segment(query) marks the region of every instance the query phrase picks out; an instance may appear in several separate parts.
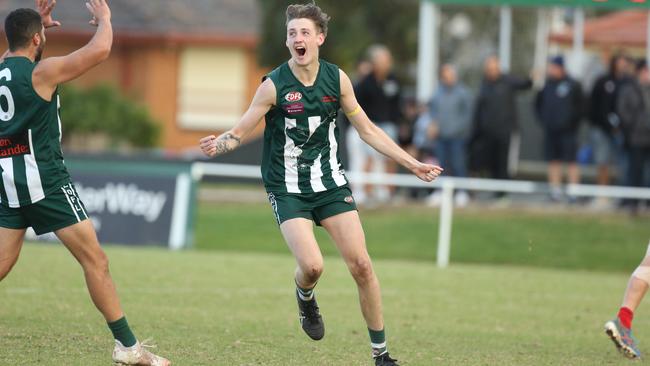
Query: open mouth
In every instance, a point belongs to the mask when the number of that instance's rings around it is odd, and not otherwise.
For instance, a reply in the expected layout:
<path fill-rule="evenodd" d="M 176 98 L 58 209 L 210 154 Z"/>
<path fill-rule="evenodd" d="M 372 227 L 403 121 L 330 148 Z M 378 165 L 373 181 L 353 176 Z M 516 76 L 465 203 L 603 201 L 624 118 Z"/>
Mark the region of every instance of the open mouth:
<path fill-rule="evenodd" d="M 306 48 L 303 46 L 296 46 L 295 49 L 296 53 L 301 57 L 305 55 L 306 53 Z"/>

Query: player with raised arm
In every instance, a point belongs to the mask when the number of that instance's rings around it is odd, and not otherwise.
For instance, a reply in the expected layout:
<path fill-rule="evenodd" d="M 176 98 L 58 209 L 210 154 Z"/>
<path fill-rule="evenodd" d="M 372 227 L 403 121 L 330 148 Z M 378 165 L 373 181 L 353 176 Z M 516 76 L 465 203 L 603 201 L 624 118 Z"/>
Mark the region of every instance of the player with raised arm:
<path fill-rule="evenodd" d="M 357 102 L 348 76 L 336 66 L 319 59 L 319 48 L 325 41 L 329 17 L 315 4 L 291 5 L 287 8 L 287 32 L 286 43 L 291 55 L 291 59 L 269 73 L 258 89 L 250 106 L 241 119 L 233 128 L 217 137 L 213 135 L 202 138 L 199 144 L 204 153 L 211 157 L 234 150 L 265 116 L 266 122 L 262 163 L 262 174 L 266 190 L 281 232 L 297 262 L 295 276 L 296 294 L 302 328 L 311 339 L 318 340 L 324 336 L 324 326 L 315 297 L 314 289 L 323 269 L 323 258 L 313 232 L 314 223 L 325 228 L 334 241 L 357 284 L 362 313 L 367 323 L 375 365 L 392 366 L 397 364 L 387 351 L 379 283 L 367 252 L 363 229 L 339 157 L 339 131 L 336 121 L 339 108 L 344 111 L 365 142 L 380 152 L 396 161 L 426 182 L 434 180 L 443 169 L 419 162 L 400 148 L 380 129 L 371 122 Z"/>
<path fill-rule="evenodd" d="M 23 8 L 12 11 L 6 18 L 4 27 L 9 49 L 0 60 L 0 167 L 2 172 L 0 186 L 0 280 L 6 277 L 17 260 L 24 241 L 26 229 L 31 226 L 38 235 L 53 231 L 81 265 L 92 301 L 105 318 L 115 339 L 112 359 L 118 365 L 168 366 L 171 362 L 149 352 L 134 336 L 123 313 L 109 270 L 108 260 L 97 239 L 96 234 L 64 164 L 60 142 L 61 128 L 58 112 L 58 85 L 77 78 L 109 57 L 112 44 L 111 12 L 105 0 L 88 0 L 85 4 L 92 16 L 91 24 L 97 27 L 95 34 L 85 46 L 66 56 L 40 59 L 46 43 L 45 28 L 61 25 L 51 17 L 56 0 L 35 0 L 38 11 Z"/>

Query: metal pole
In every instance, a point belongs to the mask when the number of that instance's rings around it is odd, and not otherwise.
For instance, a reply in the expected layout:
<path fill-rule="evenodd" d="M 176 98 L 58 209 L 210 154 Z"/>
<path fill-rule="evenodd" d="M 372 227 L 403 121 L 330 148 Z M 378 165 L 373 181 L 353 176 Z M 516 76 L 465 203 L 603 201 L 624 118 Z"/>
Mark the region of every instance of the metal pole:
<path fill-rule="evenodd" d="M 445 181 L 442 186 L 442 192 L 439 227 L 439 232 L 437 254 L 437 266 L 440 268 L 445 268 L 449 265 L 450 257 L 451 236 L 452 230 L 453 206 L 454 185 L 452 181 Z"/>
<path fill-rule="evenodd" d="M 512 9 L 508 6 L 502 6 L 500 9 L 500 21 L 499 44 L 499 57 L 502 71 L 506 73 L 510 71 L 511 61 L 511 50 L 512 28 Z"/>
<path fill-rule="evenodd" d="M 420 3 L 419 22 L 418 37 L 419 41 L 418 50 L 418 77 L 416 82 L 417 98 L 420 103 L 426 103 L 431 97 L 433 93 L 437 78 L 438 59 L 439 47 L 439 31 L 438 6 L 431 1 L 423 0 Z"/>
<path fill-rule="evenodd" d="M 650 63 L 650 9 L 648 12 L 647 29 L 647 33 L 646 38 L 647 36 L 646 57 L 646 61 Z"/>
<path fill-rule="evenodd" d="M 546 9 L 539 9 L 537 12 L 537 22 L 536 37 L 534 61 L 535 80 L 534 80 L 536 88 L 541 88 L 544 82 L 544 78 L 543 75 L 546 69 L 548 54 L 548 44 L 549 22 L 549 17 Z"/>
<path fill-rule="evenodd" d="M 583 64 L 584 52 L 584 36 L 585 18 L 584 9 L 580 8 L 576 8 L 574 13 L 573 32 L 573 62 L 571 63 L 573 66 L 572 74 L 578 77 L 582 77 L 582 73 L 583 74 L 581 65 Z"/>

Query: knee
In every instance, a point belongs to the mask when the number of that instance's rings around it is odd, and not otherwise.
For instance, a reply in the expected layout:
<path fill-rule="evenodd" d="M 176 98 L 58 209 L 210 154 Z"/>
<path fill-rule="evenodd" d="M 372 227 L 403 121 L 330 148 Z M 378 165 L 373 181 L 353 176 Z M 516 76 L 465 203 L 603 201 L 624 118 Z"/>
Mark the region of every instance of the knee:
<path fill-rule="evenodd" d="M 370 281 L 374 277 L 374 273 L 372 265 L 370 258 L 366 257 L 362 257 L 354 260 L 348 264 L 349 269 L 351 274 L 355 280 L 359 283 L 365 283 Z"/>
<path fill-rule="evenodd" d="M 107 256 L 104 251 L 100 249 L 89 255 L 82 265 L 85 271 L 89 271 L 101 274 L 107 274 L 109 271 L 109 261 Z"/>
<path fill-rule="evenodd" d="M 314 262 L 301 267 L 301 271 L 303 272 L 304 278 L 307 282 L 314 283 L 319 279 L 323 272 L 323 262 Z"/>
<path fill-rule="evenodd" d="M 0 281 L 1 281 L 6 277 L 13 267 L 15 263 L 15 261 L 0 261 Z"/>

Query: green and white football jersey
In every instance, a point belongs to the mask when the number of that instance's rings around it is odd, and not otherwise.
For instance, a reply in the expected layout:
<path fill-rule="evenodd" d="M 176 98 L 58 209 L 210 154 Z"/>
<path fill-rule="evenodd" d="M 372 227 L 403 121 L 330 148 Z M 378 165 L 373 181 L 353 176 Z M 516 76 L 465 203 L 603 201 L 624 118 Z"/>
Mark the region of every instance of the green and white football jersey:
<path fill-rule="evenodd" d="M 60 190 L 62 186 L 70 182 L 70 177 L 64 164 L 61 147 L 61 126 L 58 113 L 59 105 L 58 92 L 55 92 L 50 103 L 37 94 L 32 85 L 32 72 L 37 64 L 24 57 L 8 57 L 0 65 L 0 167 L 2 172 L 0 188 L 0 204 L 14 208 L 28 205 L 39 201 L 55 191 Z"/>
<path fill-rule="evenodd" d="M 321 60 L 316 82 L 311 86 L 305 86 L 295 77 L 286 62 L 267 75 L 274 83 L 276 90 L 276 104 L 266 115 L 266 125 L 264 133 L 264 145 L 262 165 L 262 175 L 267 192 L 279 193 L 310 193 L 327 191 L 347 184 L 339 154 L 339 129 L 336 122 L 340 105 L 340 82 L 339 67 Z"/>

